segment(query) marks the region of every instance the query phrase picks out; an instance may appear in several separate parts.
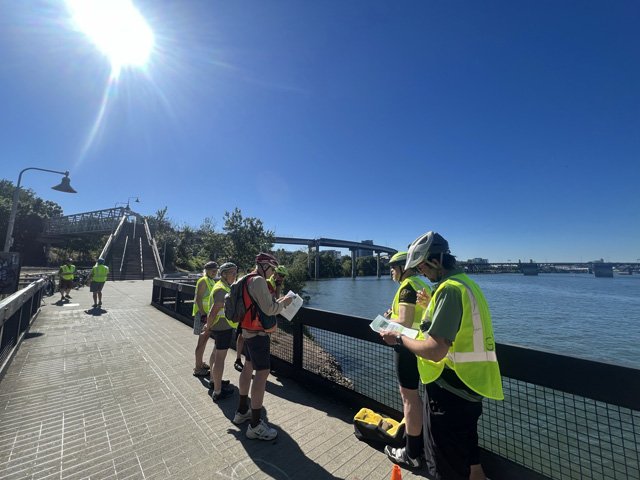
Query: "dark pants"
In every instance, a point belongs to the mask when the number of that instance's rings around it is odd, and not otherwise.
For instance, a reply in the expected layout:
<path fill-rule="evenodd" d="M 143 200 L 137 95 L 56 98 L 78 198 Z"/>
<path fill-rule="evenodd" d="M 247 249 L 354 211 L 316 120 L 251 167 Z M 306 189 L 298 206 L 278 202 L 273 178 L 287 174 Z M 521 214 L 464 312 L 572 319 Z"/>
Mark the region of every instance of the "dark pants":
<path fill-rule="evenodd" d="M 426 384 L 425 413 L 423 421 L 423 430 L 427 473 L 435 480 L 468 480 L 470 473 L 470 465 L 479 463 L 478 448 L 477 422 L 482 412 L 482 402 L 476 402 L 468 401 L 435 384 Z"/>

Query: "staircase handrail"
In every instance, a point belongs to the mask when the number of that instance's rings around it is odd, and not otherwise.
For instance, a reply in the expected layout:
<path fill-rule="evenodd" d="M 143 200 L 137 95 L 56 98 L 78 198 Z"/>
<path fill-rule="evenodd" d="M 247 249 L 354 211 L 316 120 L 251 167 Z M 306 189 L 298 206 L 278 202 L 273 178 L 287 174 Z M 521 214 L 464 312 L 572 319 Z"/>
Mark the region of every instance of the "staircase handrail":
<path fill-rule="evenodd" d="M 146 233 L 148 242 L 152 250 L 157 269 L 158 272 L 161 278 L 164 276 L 164 269 L 160 257 L 159 251 L 155 239 L 151 235 L 149 226 L 146 218 L 144 218 L 145 232 Z"/>
<path fill-rule="evenodd" d="M 100 258 L 106 259 L 107 254 L 108 255 L 112 242 L 116 239 L 118 235 L 121 230 L 124 223 L 126 221 L 127 215 L 123 215 L 115 231 L 111 234 L 110 234 L 108 239 L 103 249 L 100 254 Z"/>
<path fill-rule="evenodd" d="M 122 271 L 125 257 L 126 257 L 126 252 L 128 241 L 128 234 L 125 238 L 125 241 L 123 251 L 120 268 L 119 271 L 120 275 L 122 275 Z"/>
<path fill-rule="evenodd" d="M 142 242 L 142 238 L 140 235 L 139 240 L 139 250 L 140 258 L 141 274 L 143 281 L 144 279 L 144 264 L 143 259 Z"/>

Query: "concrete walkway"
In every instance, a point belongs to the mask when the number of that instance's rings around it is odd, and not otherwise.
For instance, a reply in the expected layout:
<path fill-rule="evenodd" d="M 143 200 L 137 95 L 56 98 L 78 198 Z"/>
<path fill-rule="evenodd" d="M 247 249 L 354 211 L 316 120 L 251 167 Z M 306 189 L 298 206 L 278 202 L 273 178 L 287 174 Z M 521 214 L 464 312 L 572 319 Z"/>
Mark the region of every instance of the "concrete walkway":
<path fill-rule="evenodd" d="M 0 479 L 162 479 L 264 479 L 390 479 L 391 464 L 383 453 L 357 440 L 353 434 L 353 410 L 309 391 L 291 380 L 270 376 L 264 403 L 269 423 L 278 430 L 278 438 L 270 443 L 245 439 L 246 424 L 239 428 L 231 422 L 238 400 L 238 393 L 216 405 L 208 394 L 208 382 L 192 376 L 195 339 L 190 328 L 150 306 L 152 282 L 148 281 L 107 282 L 102 311 L 91 311 L 92 298 L 87 288 L 72 292 L 73 298 L 66 306 L 55 305 L 58 295 L 44 299 L 46 303 L 0 383 Z M 238 376 L 232 365 L 236 352 L 230 351 L 223 376 L 237 386 Z M 419 478 L 403 470 L 403 479 Z M 205 355 L 207 360 L 212 348 L 212 340 Z"/>

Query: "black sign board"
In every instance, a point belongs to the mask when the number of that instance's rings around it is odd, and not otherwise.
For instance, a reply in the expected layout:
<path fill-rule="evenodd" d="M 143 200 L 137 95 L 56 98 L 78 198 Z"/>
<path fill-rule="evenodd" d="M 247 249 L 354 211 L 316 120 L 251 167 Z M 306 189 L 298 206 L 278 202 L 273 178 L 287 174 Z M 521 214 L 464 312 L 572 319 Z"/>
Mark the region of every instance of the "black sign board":
<path fill-rule="evenodd" d="M 16 252 L 0 252 L 0 294 L 5 294 L 3 295 L 11 294 L 17 291 L 18 287 L 21 267 L 20 262 L 20 255 Z"/>

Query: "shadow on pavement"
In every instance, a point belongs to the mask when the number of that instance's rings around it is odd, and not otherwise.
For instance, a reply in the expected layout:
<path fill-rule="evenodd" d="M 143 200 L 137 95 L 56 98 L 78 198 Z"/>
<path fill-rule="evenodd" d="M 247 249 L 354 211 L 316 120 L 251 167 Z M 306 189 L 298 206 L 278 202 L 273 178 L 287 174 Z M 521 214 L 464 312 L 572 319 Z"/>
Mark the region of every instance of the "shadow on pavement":
<path fill-rule="evenodd" d="M 86 314 L 94 316 L 100 316 L 108 311 L 100 307 L 95 307 L 97 308 L 93 308 L 84 311 Z"/>

